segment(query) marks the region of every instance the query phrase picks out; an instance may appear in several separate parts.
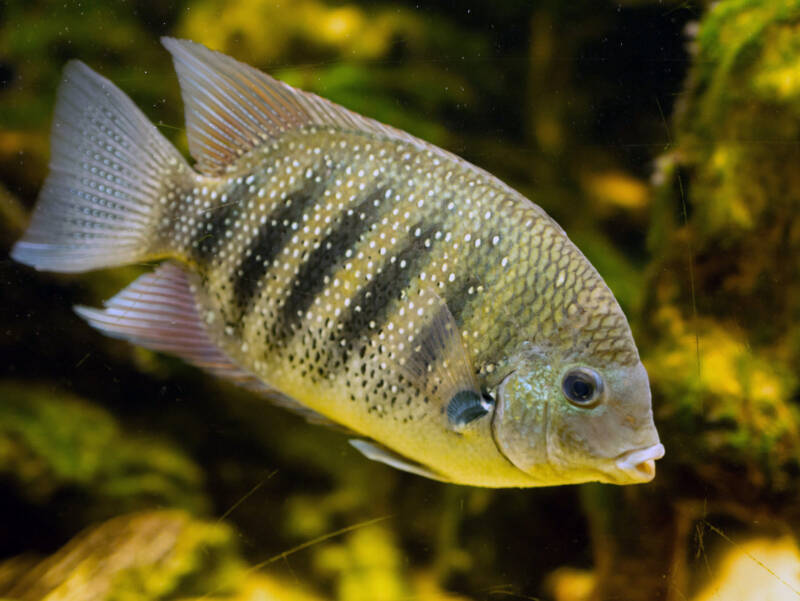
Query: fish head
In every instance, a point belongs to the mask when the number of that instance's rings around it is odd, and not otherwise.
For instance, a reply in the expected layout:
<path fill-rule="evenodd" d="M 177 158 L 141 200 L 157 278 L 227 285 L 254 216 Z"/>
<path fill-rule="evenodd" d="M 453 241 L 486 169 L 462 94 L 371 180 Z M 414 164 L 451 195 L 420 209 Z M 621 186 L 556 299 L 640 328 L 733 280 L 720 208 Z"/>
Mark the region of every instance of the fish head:
<path fill-rule="evenodd" d="M 596 481 L 619 484 L 647 483 L 655 477 L 655 463 L 664 453 L 653 419 L 648 375 L 641 361 L 611 362 L 561 353 L 558 349 L 536 349 L 529 345 L 508 364 L 508 372 L 499 384 L 492 427 L 496 444 L 509 461 L 543 485 L 553 485 Z"/>

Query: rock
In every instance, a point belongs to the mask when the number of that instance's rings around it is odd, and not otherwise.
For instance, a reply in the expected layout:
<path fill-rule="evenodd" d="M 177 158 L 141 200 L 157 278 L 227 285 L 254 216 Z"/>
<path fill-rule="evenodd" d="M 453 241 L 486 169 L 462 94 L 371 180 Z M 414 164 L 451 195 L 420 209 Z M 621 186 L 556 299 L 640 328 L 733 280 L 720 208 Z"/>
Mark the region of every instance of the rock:
<path fill-rule="evenodd" d="M 169 510 L 128 514 L 117 517 L 83 532 L 51 556 L 37 562 L 23 559 L 13 559 L 0 564 L 0 598 L 17 601 L 175 601 L 201 598 L 231 601 L 321 601 L 298 586 L 292 586 L 249 569 L 238 553 L 235 531 L 225 523 L 196 520 L 185 511 Z"/>

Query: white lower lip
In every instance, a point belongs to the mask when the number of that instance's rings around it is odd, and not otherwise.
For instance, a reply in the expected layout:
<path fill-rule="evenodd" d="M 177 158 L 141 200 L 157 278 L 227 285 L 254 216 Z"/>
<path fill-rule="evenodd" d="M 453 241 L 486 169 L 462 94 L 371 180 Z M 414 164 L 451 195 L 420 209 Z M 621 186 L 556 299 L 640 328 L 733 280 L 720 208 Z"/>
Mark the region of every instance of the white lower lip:
<path fill-rule="evenodd" d="M 652 480 L 655 475 L 655 460 L 662 458 L 666 452 L 663 445 L 659 443 L 650 447 L 630 451 L 624 454 L 617 459 L 616 464 L 617 468 L 624 472 L 636 481 L 646 482 Z"/>

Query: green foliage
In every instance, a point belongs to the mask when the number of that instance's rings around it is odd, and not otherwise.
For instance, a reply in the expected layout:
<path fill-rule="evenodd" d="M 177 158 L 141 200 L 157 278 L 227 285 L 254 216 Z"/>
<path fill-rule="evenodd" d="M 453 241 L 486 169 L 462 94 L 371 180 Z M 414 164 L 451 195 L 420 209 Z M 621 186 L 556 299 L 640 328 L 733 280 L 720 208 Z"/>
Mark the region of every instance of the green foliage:
<path fill-rule="evenodd" d="M 800 468 L 800 408 L 788 400 L 798 385 L 797 373 L 778 358 L 759 353 L 744 343 L 742 331 L 724 330 L 709 320 L 677 326 L 681 318 L 665 310 L 662 319 L 671 321 L 671 335 L 650 353 L 647 364 L 653 384 L 661 398 L 659 416 L 673 442 L 673 463 L 688 470 L 738 466 L 756 480 L 767 479 L 758 485 L 766 492 L 793 492 L 798 489 L 794 476 Z"/>
<path fill-rule="evenodd" d="M 800 361 L 796 324 L 800 311 L 800 234 L 800 177 L 797 138 L 800 133 L 799 2 L 728 0 L 712 4 L 700 22 L 692 25 L 692 62 L 685 87 L 675 108 L 670 149 L 658 159 L 648 240 L 652 256 L 646 269 L 639 341 L 652 382 L 656 417 L 668 455 L 655 485 L 672 501 L 667 507 L 652 501 L 652 516 L 672 514 L 676 530 L 691 528 L 692 521 L 704 524 L 708 513 L 749 521 L 756 513 L 768 524 L 790 521 L 796 532 L 797 475 L 800 470 L 800 382 L 796 368 Z M 624 528 L 628 515 L 639 515 L 648 502 L 639 494 L 624 501 L 616 491 L 607 510 L 594 518 L 599 533 L 622 540 L 610 532 Z M 639 544 L 617 548 L 615 562 L 634 562 L 644 552 Z M 606 595 L 625 589 L 622 582 L 605 587 Z M 668 596 L 664 588 L 637 597 Z M 673 559 L 673 574 L 686 569 Z M 661 536 L 655 527 L 649 536 Z"/>
<path fill-rule="evenodd" d="M 3 92 L 0 127 L 13 130 L 46 129 L 51 111 L 55 90 L 64 61 L 73 57 L 89 63 L 115 81 L 119 82 L 146 108 L 163 99 L 163 92 L 153 86 L 153 74 L 164 80 L 170 66 L 158 60 L 162 55 L 156 40 L 145 30 L 144 23 L 131 14 L 124 4 L 105 2 L 101 0 L 84 0 L 78 5 L 62 2 L 13 0 L 5 3 L 3 18 L 8 25 L 0 29 L 0 55 L 14 67 L 13 84 Z"/>
<path fill-rule="evenodd" d="M 347 539 L 346 544 L 330 545 L 316 556 L 317 569 L 321 572 L 339 574 L 337 598 L 355 601 L 390 601 L 408 596 L 410 591 L 403 577 L 402 560 L 392 533 L 389 529 L 380 525 L 376 525 L 356 531 Z"/>
<path fill-rule="evenodd" d="M 206 0 L 197 3 L 178 26 L 180 34 L 224 52 L 235 52 L 240 59 L 269 70 L 288 83 L 319 94 L 364 114 L 404 129 L 438 144 L 448 144 L 448 130 L 437 116 L 476 100 L 475 80 L 465 76 L 463 69 L 453 70 L 445 63 L 429 58 L 451 52 L 454 46 L 469 54 L 485 54 L 488 50 L 485 40 L 452 25 L 448 20 L 437 17 L 426 18 L 406 8 L 329 5 L 319 0 L 296 0 L 291 11 L 269 0 L 237 0 L 233 2 Z M 295 67 L 280 67 L 282 61 L 299 55 L 302 63 Z M 483 78 L 497 87 L 497 77 Z M 390 57 L 396 52 L 402 52 L 402 61 Z M 403 40 L 402 49 L 395 48 L 396 40 Z"/>

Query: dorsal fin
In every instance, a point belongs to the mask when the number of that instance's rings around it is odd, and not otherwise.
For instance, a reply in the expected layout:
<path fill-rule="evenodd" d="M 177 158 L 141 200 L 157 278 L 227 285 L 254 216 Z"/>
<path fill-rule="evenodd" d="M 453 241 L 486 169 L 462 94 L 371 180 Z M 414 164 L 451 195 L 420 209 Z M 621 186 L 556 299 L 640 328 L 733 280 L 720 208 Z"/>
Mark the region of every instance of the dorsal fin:
<path fill-rule="evenodd" d="M 165 37 L 161 40 L 172 55 L 179 80 L 185 107 L 189 147 L 200 171 L 210 175 L 219 175 L 238 158 L 250 150 L 291 129 L 308 125 L 328 125 L 350 130 L 370 132 L 435 150 L 439 154 L 449 154 L 406 133 L 363 116 L 313 94 L 296 89 L 250 66 L 191 41 Z"/>
<path fill-rule="evenodd" d="M 432 288 L 424 287 L 404 298 L 390 329 L 384 329 L 385 346 L 390 360 L 399 372 L 418 388 L 426 391 L 430 398 L 437 399 L 446 414 L 450 427 L 458 431 L 471 422 L 489 412 L 492 404 L 481 393 L 462 341 L 460 331 L 445 301 Z"/>
<path fill-rule="evenodd" d="M 237 365 L 212 341 L 198 312 L 189 274 L 175 264 L 168 262 L 159 266 L 155 271 L 143 275 L 106 302 L 103 310 L 80 306 L 74 308 L 91 326 L 114 338 L 120 338 L 149 349 L 174 355 L 219 377 L 227 379 L 265 396 L 274 403 L 298 413 L 311 422 L 343 428 L 321 415 L 274 389 L 251 372 Z"/>

